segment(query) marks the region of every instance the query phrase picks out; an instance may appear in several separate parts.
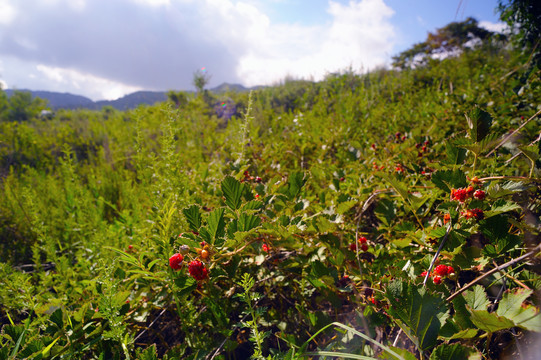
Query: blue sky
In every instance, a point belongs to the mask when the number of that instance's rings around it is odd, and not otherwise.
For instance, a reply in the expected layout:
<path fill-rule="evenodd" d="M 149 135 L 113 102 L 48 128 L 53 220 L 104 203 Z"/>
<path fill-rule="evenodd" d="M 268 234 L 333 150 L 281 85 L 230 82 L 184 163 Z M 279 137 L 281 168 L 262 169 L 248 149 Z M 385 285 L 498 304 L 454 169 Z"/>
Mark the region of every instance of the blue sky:
<path fill-rule="evenodd" d="M 95 100 L 117 98 L 136 90 L 192 90 L 192 72 L 204 67 L 212 75 L 210 87 L 226 82 L 243 84 L 247 86 L 276 84 L 287 76 L 319 81 L 328 73 L 350 68 L 357 72 L 365 72 L 379 66 L 389 66 L 391 57 L 425 39 L 428 33 L 453 21 L 461 21 L 471 16 L 487 27 L 498 26 L 497 0 L 0 0 L 0 83 L 9 88 L 57 91 L 83 95 Z"/>

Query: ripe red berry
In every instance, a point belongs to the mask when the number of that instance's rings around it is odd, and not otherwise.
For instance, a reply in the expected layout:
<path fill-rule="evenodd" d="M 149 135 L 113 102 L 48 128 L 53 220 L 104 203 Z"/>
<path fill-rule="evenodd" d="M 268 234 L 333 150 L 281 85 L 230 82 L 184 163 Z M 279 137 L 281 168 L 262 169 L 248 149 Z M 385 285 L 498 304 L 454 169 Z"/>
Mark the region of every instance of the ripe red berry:
<path fill-rule="evenodd" d="M 434 284 L 438 285 L 441 284 L 442 280 L 441 276 L 436 275 L 436 276 L 433 277 L 433 280 Z"/>
<path fill-rule="evenodd" d="M 267 252 L 269 251 L 269 249 L 268 245 L 264 243 L 262 246 L 262 251 Z"/>
<path fill-rule="evenodd" d="M 194 260 L 190 262 L 188 266 L 188 270 L 191 276 L 196 280 L 203 280 L 207 278 L 208 276 L 208 271 L 204 264 L 200 261 L 198 260 Z"/>
<path fill-rule="evenodd" d="M 368 245 L 364 243 L 362 244 L 361 245 L 361 250 L 365 252 L 368 250 Z"/>
<path fill-rule="evenodd" d="M 178 253 L 176 253 L 169 258 L 169 263 L 170 267 L 174 270 L 179 270 L 182 266 L 182 262 L 183 264 L 184 257 L 182 254 Z"/>
<path fill-rule="evenodd" d="M 455 271 L 453 267 L 452 266 L 448 266 L 447 269 L 447 275 L 451 275 L 455 273 Z"/>
<path fill-rule="evenodd" d="M 358 242 L 362 244 L 368 243 L 367 242 L 367 238 L 362 236 L 358 238 Z"/>
<path fill-rule="evenodd" d="M 345 177 L 341 177 L 340 180 L 341 182 L 345 181 Z"/>
<path fill-rule="evenodd" d="M 475 199 L 479 200 L 483 200 L 486 196 L 486 193 L 482 190 L 476 190 L 473 195 Z"/>
<path fill-rule="evenodd" d="M 130 244 L 128 247 L 129 250 L 133 250 L 133 245 Z"/>
<path fill-rule="evenodd" d="M 255 182 L 260 183 L 262 182 L 262 178 L 258 176 L 258 177 L 255 178 Z"/>
<path fill-rule="evenodd" d="M 437 275 L 442 276 L 446 276 L 448 273 L 448 267 L 445 265 L 440 265 L 436 266 L 435 270 L 434 270 Z"/>
<path fill-rule="evenodd" d="M 423 271 L 420 275 L 420 277 L 426 277 L 428 273 L 427 271 Z"/>

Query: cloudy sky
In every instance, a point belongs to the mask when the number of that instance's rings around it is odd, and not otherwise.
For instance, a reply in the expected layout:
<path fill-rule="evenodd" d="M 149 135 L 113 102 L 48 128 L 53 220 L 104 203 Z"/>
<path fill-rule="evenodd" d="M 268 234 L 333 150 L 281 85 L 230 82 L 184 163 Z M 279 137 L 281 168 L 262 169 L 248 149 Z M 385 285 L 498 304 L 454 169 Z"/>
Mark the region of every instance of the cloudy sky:
<path fill-rule="evenodd" d="M 358 72 L 365 72 L 377 66 L 388 65 L 392 56 L 425 39 L 428 32 L 454 21 L 462 21 L 471 15 L 487 27 L 498 24 L 497 0 L 0 0 L 0 83 L 5 88 L 59 91 L 83 95 L 95 100 L 114 99 L 138 90 L 192 90 L 193 73 L 200 68 L 211 75 L 210 88 L 225 82 L 251 86 L 277 83 L 287 77 L 321 80 L 327 73 L 350 68 Z"/>

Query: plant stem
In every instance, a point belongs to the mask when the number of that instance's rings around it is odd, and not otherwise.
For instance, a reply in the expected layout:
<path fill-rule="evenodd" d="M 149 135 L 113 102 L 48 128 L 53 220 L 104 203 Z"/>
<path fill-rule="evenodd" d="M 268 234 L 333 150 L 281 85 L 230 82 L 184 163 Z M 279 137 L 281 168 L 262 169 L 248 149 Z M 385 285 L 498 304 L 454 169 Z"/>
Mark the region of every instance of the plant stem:
<path fill-rule="evenodd" d="M 447 298 L 446 301 L 450 301 L 460 294 L 480 281 L 494 273 L 499 271 L 534 255 L 541 250 L 541 244 L 534 248 L 534 249 L 527 253 L 500 266 L 498 266 L 484 274 L 478 277 L 469 283 Z"/>

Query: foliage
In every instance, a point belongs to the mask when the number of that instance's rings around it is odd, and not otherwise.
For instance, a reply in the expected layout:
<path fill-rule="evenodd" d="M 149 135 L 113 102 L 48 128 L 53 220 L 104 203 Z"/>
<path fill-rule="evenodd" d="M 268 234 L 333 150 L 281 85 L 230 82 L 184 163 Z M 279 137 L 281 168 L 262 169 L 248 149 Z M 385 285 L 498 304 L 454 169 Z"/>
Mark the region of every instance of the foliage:
<path fill-rule="evenodd" d="M 360 75 L 349 70 L 329 75 L 321 82 L 289 81 L 251 93 L 228 93 L 221 99 L 236 110 L 225 117 L 215 109 L 220 97 L 170 93 L 168 102 L 127 111 L 60 110 L 52 120 L 0 121 L 0 359 L 121 358 L 146 359 L 232 359 L 237 358 L 296 359 L 320 356 L 365 359 L 443 359 L 518 356 L 520 336 L 539 332 L 539 235 L 541 219 L 539 143 L 541 85 L 538 70 L 524 68 L 520 53 L 493 44 L 405 71 L 379 70 Z M 173 269 L 168 264 L 172 255 L 177 261 Z"/>

